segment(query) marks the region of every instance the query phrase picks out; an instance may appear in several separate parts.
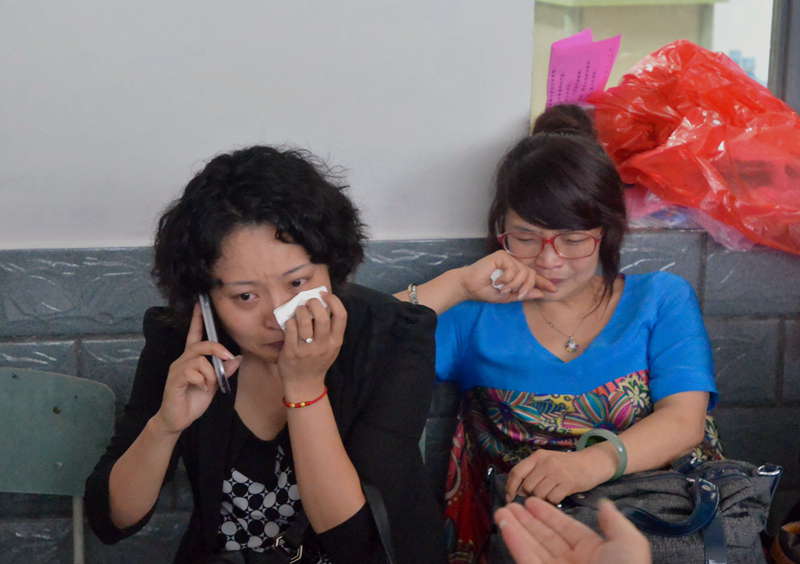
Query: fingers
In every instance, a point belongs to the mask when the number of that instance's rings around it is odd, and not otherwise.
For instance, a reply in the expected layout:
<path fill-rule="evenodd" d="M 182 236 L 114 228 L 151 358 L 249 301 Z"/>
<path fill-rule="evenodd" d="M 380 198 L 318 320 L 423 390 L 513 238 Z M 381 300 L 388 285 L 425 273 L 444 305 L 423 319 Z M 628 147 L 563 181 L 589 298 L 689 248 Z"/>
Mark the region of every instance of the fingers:
<path fill-rule="evenodd" d="M 513 292 L 518 293 L 522 297 L 526 291 L 532 293 L 525 299 L 530 299 L 543 296 L 542 291 L 554 293 L 557 292 L 557 287 L 550 281 L 544 277 L 538 274 L 534 268 L 528 266 L 510 255 L 505 251 L 497 251 L 491 256 L 495 259 L 497 267 L 504 271 L 503 275 L 496 282 L 505 284 L 503 291 L 511 287 Z"/>
<path fill-rule="evenodd" d="M 201 309 L 198 301 L 194 306 L 186 339 L 186 348 L 195 343 L 201 342 L 203 339 L 203 325 Z"/>
<path fill-rule="evenodd" d="M 319 339 L 324 341 L 330 334 L 331 318 L 331 310 L 323 304 L 323 302 L 317 299 L 312 299 L 305 305 L 313 321 L 313 335 L 314 339 Z"/>
<path fill-rule="evenodd" d="M 570 550 L 570 546 L 557 530 L 551 527 L 542 521 L 534 518 L 530 512 L 524 507 L 518 504 L 511 504 L 509 507 L 516 517 L 521 525 L 526 529 L 528 533 L 538 541 L 546 551 L 554 560 Z"/>
<path fill-rule="evenodd" d="M 330 331 L 335 343 L 341 346 L 346 328 L 348 315 L 346 309 L 340 299 L 336 296 L 328 293 L 325 297 L 331 312 L 331 322 Z"/>
<path fill-rule="evenodd" d="M 512 278 L 503 289 L 503 291 L 507 290 L 511 293 L 521 296 L 522 294 L 521 290 L 530 277 L 535 277 L 535 273 L 530 268 L 520 265 L 520 268 L 517 269 Z"/>
<path fill-rule="evenodd" d="M 546 553 L 544 549 L 538 541 L 524 528 L 515 515 L 509 508 L 509 506 L 496 510 L 494 517 L 495 522 L 508 549 L 517 564 L 545 564 L 541 557 Z"/>
<path fill-rule="evenodd" d="M 230 371 L 226 368 L 226 376 L 230 377 L 238 367 L 241 362 L 241 357 L 234 357 L 222 344 L 209 341 L 202 341 L 188 345 L 186 350 L 173 365 L 176 375 L 183 375 L 183 379 L 188 383 L 199 387 L 206 391 L 215 390 L 218 385 L 212 364 L 204 357 L 213 355 L 223 361 L 223 366 L 227 367 L 230 362 L 234 363 Z M 177 381 L 180 388 L 180 376 Z M 172 374 L 173 368 L 169 370 Z"/>
<path fill-rule="evenodd" d="M 234 355 L 223 345 L 219 343 L 210 341 L 199 341 L 188 346 L 184 353 L 187 357 L 204 356 L 215 356 L 219 358 L 223 361 L 228 361 L 233 359 Z"/>
<path fill-rule="evenodd" d="M 608 540 L 617 540 L 631 543 L 644 538 L 637 528 L 617 509 L 613 502 L 607 499 L 602 499 L 598 505 L 598 523 L 601 530 Z"/>
<path fill-rule="evenodd" d="M 558 504 L 568 495 L 572 493 L 558 475 L 553 475 L 545 469 L 546 462 L 545 460 L 544 465 L 540 464 L 533 469 L 523 481 L 519 488 L 520 492 L 527 497 L 532 495 L 541 499 L 546 500 L 553 504 Z"/>
<path fill-rule="evenodd" d="M 537 274 L 536 270 L 528 266 L 504 251 L 498 251 L 492 255 L 497 267 L 504 272 L 494 283 L 504 285 L 498 291 L 501 295 L 506 295 L 511 299 L 536 299 L 544 296 L 543 290 L 553 292 L 557 290 L 552 282 Z"/>
<path fill-rule="evenodd" d="M 554 454 L 544 450 L 538 450 L 515 466 L 509 473 L 506 488 L 506 498 L 508 503 L 517 495 L 533 495 L 543 499 L 549 499 L 553 496 L 562 495 L 561 500 L 565 495 L 560 493 L 563 488 L 562 479 L 557 467 L 554 467 L 554 455 L 558 457 L 559 453 Z"/>
<path fill-rule="evenodd" d="M 197 372 L 193 372 L 187 374 L 185 381 L 187 385 L 191 385 L 195 386 L 199 388 L 205 392 L 209 392 L 209 384 L 205 382 L 205 380 L 201 374 Z"/>
<path fill-rule="evenodd" d="M 518 294 L 518 300 L 524 300 L 537 299 L 543 297 L 544 293 L 540 289 L 536 288 L 537 277 L 534 271 L 527 278 L 520 288 Z"/>
<path fill-rule="evenodd" d="M 204 358 L 200 357 L 191 361 L 184 373 L 185 377 L 185 382 L 189 385 L 193 385 L 200 388 L 206 392 L 215 390 L 217 385 L 216 378 L 212 365 Z"/>
<path fill-rule="evenodd" d="M 320 300 L 315 298 L 310 300 L 304 305 L 297 308 L 295 312 L 294 320 L 296 321 L 297 333 L 297 338 L 304 341 L 310 338 L 318 342 L 325 343 L 332 333 L 333 317 L 335 313 L 331 306 L 327 303 L 338 304 L 335 312 L 346 314 L 343 307 L 338 299 L 328 294 L 323 294 L 326 306 Z"/>
<path fill-rule="evenodd" d="M 290 344 L 290 350 L 306 348 L 312 344 L 339 347 L 342 343 L 347 321 L 347 312 L 340 299 L 332 294 L 324 293 L 321 300 L 315 298 L 310 300 L 304 305 L 297 308 L 293 317 L 287 321 L 284 330 L 284 338 L 285 346 Z M 312 339 L 311 344 L 306 340 Z"/>
<path fill-rule="evenodd" d="M 521 489 L 527 493 L 535 496 L 541 499 L 546 499 L 552 490 L 556 488 L 557 484 L 556 480 L 545 475 L 539 476 L 538 473 L 534 472 L 524 481 Z"/>
<path fill-rule="evenodd" d="M 548 292 L 554 293 L 557 292 L 557 287 L 551 281 L 540 275 L 537 275 L 536 282 L 537 287 Z"/>
<path fill-rule="evenodd" d="M 512 468 L 508 475 L 506 486 L 506 503 L 511 502 L 518 493 L 523 482 L 533 470 L 536 463 L 533 456 L 529 456 Z"/>
<path fill-rule="evenodd" d="M 242 355 L 239 355 L 230 360 L 224 360 L 223 363 L 226 378 L 230 378 L 237 371 L 241 364 L 243 358 Z"/>
<path fill-rule="evenodd" d="M 280 355 L 285 355 L 296 356 L 299 344 L 298 342 L 299 338 L 298 333 L 298 324 L 295 316 L 287 320 L 284 326 L 284 344 Z"/>
<path fill-rule="evenodd" d="M 310 302 L 315 302 L 318 300 L 314 299 L 302 306 L 298 306 L 295 311 L 294 318 L 297 328 L 297 338 L 303 341 L 310 338 L 313 339 L 315 336 L 315 321 L 309 309 Z"/>
<path fill-rule="evenodd" d="M 497 251 L 491 255 L 492 262 L 495 270 L 501 270 L 501 275 L 491 284 L 497 292 L 504 295 L 517 294 L 525 280 L 527 272 L 531 270 L 504 251 Z"/>
<path fill-rule="evenodd" d="M 520 301 L 541 298 L 547 293 L 557 292 L 557 287 L 550 281 L 537 273 L 534 268 L 508 254 L 505 250 L 499 250 L 481 259 L 465 270 L 464 286 L 471 298 L 493 302 L 504 303 L 516 300 Z M 494 276 L 500 270 L 499 277 Z"/>
<path fill-rule="evenodd" d="M 224 346 L 216 342 L 208 341 L 203 341 L 203 323 L 201 309 L 198 301 L 194 306 L 190 323 L 186 339 L 186 345 L 184 354 L 188 353 L 192 356 L 206 355 L 207 356 L 216 356 L 224 361 L 233 359 L 234 355 L 229 352 Z"/>
<path fill-rule="evenodd" d="M 543 498 L 552 504 L 559 504 L 571 493 L 565 488 L 563 484 L 558 484 Z"/>
<path fill-rule="evenodd" d="M 579 543 L 588 540 L 594 540 L 599 541 L 602 539 L 592 529 L 567 515 L 549 503 L 536 497 L 529 497 L 525 502 L 525 506 L 534 518 L 539 520 L 551 529 L 558 532 L 562 539 L 569 545 L 573 547 Z"/>

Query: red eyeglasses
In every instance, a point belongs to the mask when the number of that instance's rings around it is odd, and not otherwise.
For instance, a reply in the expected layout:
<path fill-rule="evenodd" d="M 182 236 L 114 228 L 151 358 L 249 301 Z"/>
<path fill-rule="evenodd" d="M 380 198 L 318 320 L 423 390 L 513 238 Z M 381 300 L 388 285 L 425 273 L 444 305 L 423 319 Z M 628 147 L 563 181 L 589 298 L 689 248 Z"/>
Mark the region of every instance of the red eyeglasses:
<path fill-rule="evenodd" d="M 550 244 L 558 256 L 567 259 L 573 259 L 584 258 L 592 255 L 602 239 L 586 232 L 577 231 L 560 233 L 550 238 L 545 238 L 531 232 L 519 231 L 501 233 L 497 238 L 498 242 L 508 253 L 517 258 L 533 258 L 539 256 L 544 249 L 545 245 Z"/>

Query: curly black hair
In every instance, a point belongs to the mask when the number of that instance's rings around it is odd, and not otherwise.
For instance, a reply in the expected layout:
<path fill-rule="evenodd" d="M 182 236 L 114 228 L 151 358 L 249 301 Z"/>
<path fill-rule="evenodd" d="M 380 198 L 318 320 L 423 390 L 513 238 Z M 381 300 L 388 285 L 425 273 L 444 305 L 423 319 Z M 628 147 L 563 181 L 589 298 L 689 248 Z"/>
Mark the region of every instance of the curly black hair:
<path fill-rule="evenodd" d="M 599 258 L 603 274 L 605 295 L 610 295 L 620 267 L 620 252 L 627 226 L 627 218 L 622 183 L 614 164 L 597 139 L 591 119 L 581 107 L 574 105 L 558 105 L 550 108 L 537 118 L 532 134 L 522 139 L 504 156 L 498 167 L 495 196 L 489 212 L 487 243 L 490 251 L 498 250 L 500 246 L 496 237 L 504 229 L 503 219 L 510 208 L 527 221 L 549 229 L 584 230 L 603 227 L 603 235 L 599 252 Z"/>
<path fill-rule="evenodd" d="M 188 183 L 181 197 L 170 204 L 159 220 L 154 246 L 153 277 L 172 309 L 176 321 L 188 319 L 199 293 L 208 292 L 217 282 L 210 273 L 220 256 L 222 240 L 237 226 L 270 224 L 276 228 L 276 238 L 284 242 L 298 243 L 306 250 L 312 263 L 328 265 L 334 292 L 362 262 L 364 254 L 365 226 L 360 220 L 358 210 L 344 192 L 348 188 L 336 173 L 305 150 L 252 146 L 215 157 Z"/>

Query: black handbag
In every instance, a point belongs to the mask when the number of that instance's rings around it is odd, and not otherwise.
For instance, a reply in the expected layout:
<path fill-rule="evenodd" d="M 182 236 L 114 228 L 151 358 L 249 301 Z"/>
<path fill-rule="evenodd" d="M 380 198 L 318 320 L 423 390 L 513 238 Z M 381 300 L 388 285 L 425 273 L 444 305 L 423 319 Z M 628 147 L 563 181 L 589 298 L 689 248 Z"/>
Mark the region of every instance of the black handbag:
<path fill-rule="evenodd" d="M 590 491 L 569 496 L 559 505 L 565 513 L 597 530 L 597 505 L 601 498 L 609 498 L 645 534 L 650 542 L 654 564 L 680 562 L 726 564 L 762 564 L 766 562 L 761 545 L 760 534 L 765 528 L 772 498 L 782 474 L 782 467 L 769 464 L 756 466 L 744 461 L 728 460 L 705 462 L 688 459 L 671 470 L 657 470 L 633 473 L 600 485 Z M 506 475 L 489 471 L 493 509 L 503 506 Z M 490 542 L 490 563 L 513 563 L 498 533 L 493 533 Z"/>

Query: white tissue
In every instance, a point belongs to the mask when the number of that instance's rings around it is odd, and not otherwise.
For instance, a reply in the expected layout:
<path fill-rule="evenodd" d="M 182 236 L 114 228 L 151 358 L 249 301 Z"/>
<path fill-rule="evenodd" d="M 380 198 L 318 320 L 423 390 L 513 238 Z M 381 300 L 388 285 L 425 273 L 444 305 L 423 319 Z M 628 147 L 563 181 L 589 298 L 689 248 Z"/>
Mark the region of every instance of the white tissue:
<path fill-rule="evenodd" d="M 498 290 L 502 289 L 505 285 L 501 283 L 498 284 L 497 281 L 503 274 L 505 272 L 501 269 L 496 269 L 491 273 L 490 278 L 492 287 Z"/>
<path fill-rule="evenodd" d="M 297 308 L 305 304 L 310 300 L 315 298 L 319 300 L 326 309 L 327 307 L 326 303 L 321 298 L 321 294 L 329 292 L 326 286 L 320 286 L 312 289 L 300 292 L 287 302 L 279 306 L 273 310 L 276 319 L 281 328 L 285 330 L 285 325 L 287 321 L 293 317 Z"/>

